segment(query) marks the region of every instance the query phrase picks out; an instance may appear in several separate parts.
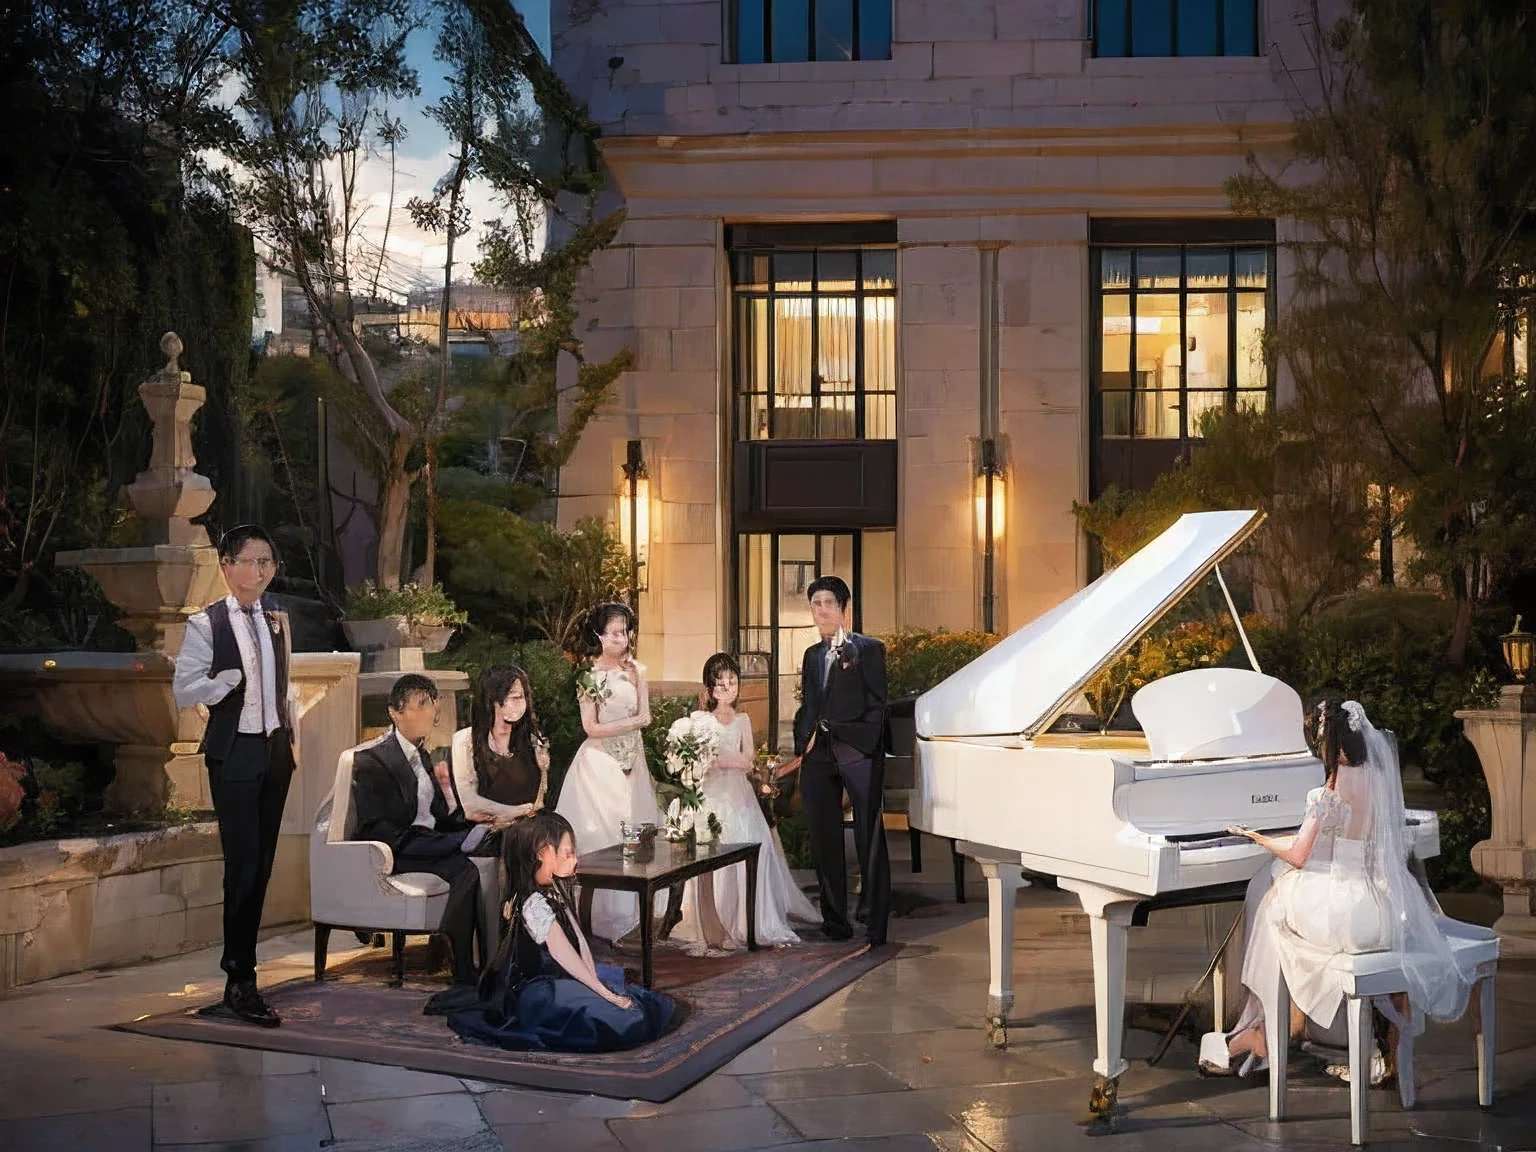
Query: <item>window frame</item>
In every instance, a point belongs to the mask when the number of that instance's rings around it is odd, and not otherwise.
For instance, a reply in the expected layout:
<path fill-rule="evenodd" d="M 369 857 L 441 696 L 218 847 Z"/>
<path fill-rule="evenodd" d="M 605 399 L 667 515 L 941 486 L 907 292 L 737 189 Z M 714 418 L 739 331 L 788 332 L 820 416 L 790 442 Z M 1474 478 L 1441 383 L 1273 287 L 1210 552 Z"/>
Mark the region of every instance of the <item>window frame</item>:
<path fill-rule="evenodd" d="M 727 63 L 738 64 L 819 63 L 874 61 L 889 61 L 892 57 L 892 44 L 894 40 L 894 0 L 887 0 L 892 9 L 884 55 L 868 56 L 863 54 L 862 31 L 862 9 L 866 0 L 846 0 L 851 10 L 851 55 L 826 58 L 816 56 L 817 36 L 816 10 L 819 3 L 835 3 L 839 0 L 805 0 L 807 12 L 807 53 L 804 59 L 776 59 L 773 52 L 773 11 L 776 0 L 762 0 L 762 60 L 745 61 L 741 59 L 741 33 L 742 27 L 741 0 L 726 0 L 722 6 L 725 22 L 724 47 Z"/>
<path fill-rule="evenodd" d="M 1124 52 L 1107 54 L 1101 51 L 1102 31 L 1101 8 L 1105 0 L 1092 0 L 1089 6 L 1091 55 L 1097 59 L 1206 59 L 1255 58 L 1261 56 L 1263 7 L 1261 0 L 1247 0 L 1253 7 L 1253 38 L 1250 51 L 1232 52 L 1227 51 L 1225 28 L 1227 0 L 1215 0 L 1216 22 L 1215 34 L 1219 52 L 1187 55 L 1179 51 L 1179 5 L 1185 0 L 1168 0 L 1170 11 L 1170 50 L 1167 54 L 1137 53 L 1133 37 L 1135 0 L 1123 0 L 1125 12 L 1123 34 Z"/>
<path fill-rule="evenodd" d="M 1180 222 L 1096 222 L 1091 232 L 1089 258 L 1090 295 L 1089 426 L 1091 459 L 1097 461 L 1106 442 L 1173 445 L 1181 457 L 1202 440 L 1190 425 L 1189 355 L 1181 353 L 1179 368 L 1179 428 L 1177 437 L 1136 436 L 1136 323 L 1138 296 L 1158 294 L 1177 296 L 1180 347 L 1188 347 L 1189 252 L 1224 252 L 1227 256 L 1227 283 L 1223 289 L 1194 289 L 1195 294 L 1219 292 L 1227 299 L 1226 381 L 1222 388 L 1227 412 L 1235 409 L 1244 395 L 1262 392 L 1267 408 L 1275 404 L 1276 365 L 1266 357 L 1263 388 L 1239 388 L 1237 378 L 1237 302 L 1240 294 L 1259 290 L 1239 288 L 1236 278 L 1237 256 L 1242 251 L 1262 250 L 1266 254 L 1265 331 L 1271 331 L 1277 315 L 1277 250 L 1271 221 L 1267 233 L 1250 222 L 1216 222 L 1188 225 L 1180 236 Z M 1129 352 L 1131 387 L 1104 388 L 1104 322 L 1106 297 L 1128 297 L 1131 344 Z M 1138 288 L 1137 263 L 1141 250 L 1176 250 L 1181 263 L 1177 290 Z M 1105 435 L 1105 395 L 1124 392 L 1131 396 L 1130 435 L 1109 437 Z M 1129 281 L 1125 290 L 1104 288 L 1103 256 L 1106 251 L 1128 250 L 1131 256 Z M 1093 494 L 1097 497 L 1100 487 L 1098 477 L 1093 477 Z"/>
<path fill-rule="evenodd" d="M 806 237 L 787 236 L 789 243 L 776 243 L 766 227 L 754 231 L 742 229 L 739 246 L 728 246 L 730 270 L 730 364 L 733 441 L 737 443 L 772 442 L 822 443 L 851 440 L 857 442 L 899 440 L 898 371 L 893 371 L 889 388 L 871 389 L 867 383 L 868 349 L 866 345 L 867 300 L 888 298 L 891 302 L 892 365 L 896 365 L 899 284 L 895 244 L 814 242 L 819 239 L 834 240 L 835 233 Z M 827 414 L 822 411 L 822 378 L 817 371 L 821 334 L 819 302 L 824 299 L 846 299 L 854 301 L 853 425 L 854 437 L 784 437 L 776 434 L 778 405 L 775 316 L 776 300 L 801 299 L 809 301 L 810 327 L 809 411 L 817 434 Z M 766 389 L 745 389 L 742 370 L 744 328 L 740 309 L 743 300 L 766 300 Z M 809 290 L 779 291 L 773 270 L 774 257 L 799 253 L 811 257 L 812 275 Z M 854 255 L 853 289 L 822 291 L 819 255 L 825 253 Z M 873 289 L 866 284 L 865 257 L 870 251 L 892 253 L 891 287 Z M 889 397 L 889 436 L 869 435 L 869 397 Z M 767 257 L 770 265 L 765 288 L 741 282 L 738 262 Z M 750 426 L 751 398 L 763 398 L 767 414 L 767 435 L 758 436 Z"/>

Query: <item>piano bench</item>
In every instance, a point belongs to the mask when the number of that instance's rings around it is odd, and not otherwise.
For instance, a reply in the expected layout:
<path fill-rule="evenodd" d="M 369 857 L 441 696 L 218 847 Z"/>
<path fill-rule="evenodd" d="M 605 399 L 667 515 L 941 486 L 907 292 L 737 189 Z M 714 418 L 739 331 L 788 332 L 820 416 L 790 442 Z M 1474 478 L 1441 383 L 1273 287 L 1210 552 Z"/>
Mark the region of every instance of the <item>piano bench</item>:
<path fill-rule="evenodd" d="M 1381 1001 L 1384 1015 L 1392 1017 L 1391 997 L 1408 991 L 1399 952 L 1384 951 L 1334 956 L 1328 966 L 1343 976 L 1349 1036 L 1351 1143 L 1358 1146 L 1367 1142 L 1370 1069 L 1374 1040 L 1370 1014 L 1373 1004 Z M 1495 982 L 1500 940 L 1492 930 L 1440 917 L 1440 925 L 1461 965 L 1476 972 L 1470 1006 L 1476 1020 L 1476 1056 L 1479 1105 L 1485 1109 L 1492 1107 L 1495 1058 Z M 1396 1055 L 1399 1092 L 1404 1109 L 1413 1108 L 1416 1098 L 1412 1031 L 1422 1029 L 1425 1017 L 1409 1003 L 1412 1028 L 1400 1028 Z M 1270 1050 L 1270 1120 L 1277 1121 L 1284 1117 L 1288 1053 L 1287 1046 L 1277 1045 Z M 1287 1034 L 1290 1014 L 1289 993 L 1282 977 L 1264 1002 L 1267 1035 Z M 1271 1029 L 1270 1019 L 1287 1021 L 1287 1028 Z"/>

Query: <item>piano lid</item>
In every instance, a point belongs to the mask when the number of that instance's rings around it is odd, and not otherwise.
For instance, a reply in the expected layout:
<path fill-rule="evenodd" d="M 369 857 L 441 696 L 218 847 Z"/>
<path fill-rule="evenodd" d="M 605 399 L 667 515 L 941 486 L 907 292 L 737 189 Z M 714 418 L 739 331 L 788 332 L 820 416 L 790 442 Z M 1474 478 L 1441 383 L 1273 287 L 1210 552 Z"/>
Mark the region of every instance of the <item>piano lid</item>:
<path fill-rule="evenodd" d="M 917 699 L 915 710 L 916 732 L 921 737 L 1032 736 L 1045 728 L 1082 686 L 1130 647 L 1215 566 L 1255 532 L 1264 517 L 1258 510 L 1188 513 L 1126 561 L 1018 631 Z"/>

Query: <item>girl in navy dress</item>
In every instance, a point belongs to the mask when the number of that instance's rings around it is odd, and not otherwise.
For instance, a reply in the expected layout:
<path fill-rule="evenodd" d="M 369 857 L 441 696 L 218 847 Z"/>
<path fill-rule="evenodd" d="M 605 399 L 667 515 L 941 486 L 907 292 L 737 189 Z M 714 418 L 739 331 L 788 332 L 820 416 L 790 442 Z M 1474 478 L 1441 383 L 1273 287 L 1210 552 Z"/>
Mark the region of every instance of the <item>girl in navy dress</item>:
<path fill-rule="evenodd" d="M 571 824 L 554 811 L 541 810 L 511 826 L 504 832 L 504 858 L 511 898 L 507 906 L 508 924 L 496 956 L 480 977 L 479 1003 L 447 1014 L 448 1024 L 463 1038 L 509 1049 L 590 1053 L 634 1048 L 659 1038 L 673 1022 L 676 1006 L 668 997 L 625 982 L 622 968 L 595 963 L 574 911 L 568 884 L 578 861 Z"/>

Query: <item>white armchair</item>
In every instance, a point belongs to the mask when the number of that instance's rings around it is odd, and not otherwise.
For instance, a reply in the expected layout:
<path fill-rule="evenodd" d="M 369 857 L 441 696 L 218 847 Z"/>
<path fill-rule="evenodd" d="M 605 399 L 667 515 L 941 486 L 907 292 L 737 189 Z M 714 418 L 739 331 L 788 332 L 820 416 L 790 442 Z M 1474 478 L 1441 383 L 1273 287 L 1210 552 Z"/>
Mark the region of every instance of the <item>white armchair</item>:
<path fill-rule="evenodd" d="M 382 842 L 354 840 L 355 822 L 352 810 L 352 769 L 354 748 L 340 755 L 332 792 L 319 807 L 311 833 L 310 854 L 310 903 L 315 932 L 314 980 L 323 980 L 329 936 L 333 929 L 393 933 L 394 983 L 403 981 L 405 936 L 438 934 L 447 904 L 448 881 L 424 872 L 392 875 L 393 859 L 391 848 Z M 475 858 L 481 881 L 481 922 L 483 947 L 488 951 L 495 947 L 500 905 L 499 859 Z"/>

